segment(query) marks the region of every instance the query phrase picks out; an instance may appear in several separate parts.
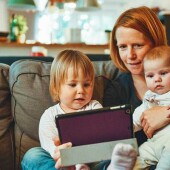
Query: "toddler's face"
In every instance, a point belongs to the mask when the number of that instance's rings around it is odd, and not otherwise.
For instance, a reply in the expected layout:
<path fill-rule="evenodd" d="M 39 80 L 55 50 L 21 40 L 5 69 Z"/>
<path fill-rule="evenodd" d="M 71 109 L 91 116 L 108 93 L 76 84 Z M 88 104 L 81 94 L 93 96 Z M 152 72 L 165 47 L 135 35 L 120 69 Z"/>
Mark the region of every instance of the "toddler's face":
<path fill-rule="evenodd" d="M 60 93 L 59 91 L 60 104 L 61 108 L 66 112 L 74 112 L 79 109 L 80 109 L 84 106 L 89 103 L 92 97 L 93 91 L 93 87 L 94 85 L 92 80 L 91 77 L 84 77 L 83 73 L 81 68 L 78 69 L 77 74 L 74 74 L 74 72 L 72 68 L 69 68 L 66 80 L 61 84 Z"/>
<path fill-rule="evenodd" d="M 156 59 L 152 60 L 148 60 L 144 62 L 145 77 L 148 88 L 152 91 L 158 94 L 163 94 L 169 91 L 170 91 L 170 63 L 166 61 L 168 60 L 162 59 Z"/>

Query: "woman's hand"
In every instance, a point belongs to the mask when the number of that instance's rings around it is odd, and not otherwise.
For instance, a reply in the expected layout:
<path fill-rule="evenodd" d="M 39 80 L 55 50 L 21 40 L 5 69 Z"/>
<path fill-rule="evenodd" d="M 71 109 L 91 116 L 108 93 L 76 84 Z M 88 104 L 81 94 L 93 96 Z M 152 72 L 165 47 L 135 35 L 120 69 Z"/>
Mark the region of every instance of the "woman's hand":
<path fill-rule="evenodd" d="M 59 138 L 57 137 L 53 139 L 55 146 L 57 146 L 54 152 L 54 154 L 53 158 L 56 162 L 55 167 L 57 169 L 62 168 L 61 162 L 60 151 L 62 149 L 71 148 L 72 147 L 72 143 L 70 142 L 62 144 L 60 142 Z M 75 170 L 75 166 L 71 166 L 64 169 L 71 170 Z"/>
<path fill-rule="evenodd" d="M 153 135 L 156 131 L 170 123 L 170 111 L 169 106 L 156 106 L 143 112 L 142 116 L 141 117 L 141 124 L 145 133 L 146 134 L 148 138 L 152 138 Z"/>

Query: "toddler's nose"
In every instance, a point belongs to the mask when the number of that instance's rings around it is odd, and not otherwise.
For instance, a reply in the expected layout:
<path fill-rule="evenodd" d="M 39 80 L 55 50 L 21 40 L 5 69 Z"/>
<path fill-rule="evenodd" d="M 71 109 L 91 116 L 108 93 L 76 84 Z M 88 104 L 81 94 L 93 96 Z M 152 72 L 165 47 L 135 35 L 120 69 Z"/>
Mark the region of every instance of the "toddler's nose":
<path fill-rule="evenodd" d="M 84 88 L 81 84 L 79 87 L 78 85 L 78 91 L 77 89 L 78 94 L 80 94 L 84 92 Z"/>

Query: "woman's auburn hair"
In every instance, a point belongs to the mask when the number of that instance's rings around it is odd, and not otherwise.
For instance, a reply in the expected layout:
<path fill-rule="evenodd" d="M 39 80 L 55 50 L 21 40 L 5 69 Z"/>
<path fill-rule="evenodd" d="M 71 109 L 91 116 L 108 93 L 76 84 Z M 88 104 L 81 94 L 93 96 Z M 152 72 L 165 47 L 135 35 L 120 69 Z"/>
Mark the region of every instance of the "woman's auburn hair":
<path fill-rule="evenodd" d="M 51 66 L 50 77 L 50 83 L 49 90 L 52 98 L 54 102 L 58 102 L 59 100 L 59 96 L 61 84 L 66 80 L 68 73 L 68 69 L 71 68 L 73 69 L 73 73 L 76 77 L 78 75 L 79 67 L 82 71 L 84 76 L 92 79 L 93 84 L 94 86 L 95 73 L 93 64 L 89 58 L 83 53 L 77 50 L 66 49 L 66 50 L 61 51 L 54 59 Z"/>
<path fill-rule="evenodd" d="M 114 26 L 111 34 L 110 45 L 110 52 L 111 58 L 113 61 L 116 67 L 120 69 L 121 71 L 125 72 L 129 72 L 128 70 L 122 61 L 120 57 L 117 45 L 116 35 L 116 31 L 119 27 L 123 27 L 130 28 L 134 29 L 140 32 L 146 37 L 150 40 L 154 47 L 162 45 L 167 45 L 167 41 L 166 34 L 165 30 L 161 22 L 155 13 L 149 8 L 144 6 L 140 6 L 142 7 L 132 8 L 122 13 L 117 20 Z"/>

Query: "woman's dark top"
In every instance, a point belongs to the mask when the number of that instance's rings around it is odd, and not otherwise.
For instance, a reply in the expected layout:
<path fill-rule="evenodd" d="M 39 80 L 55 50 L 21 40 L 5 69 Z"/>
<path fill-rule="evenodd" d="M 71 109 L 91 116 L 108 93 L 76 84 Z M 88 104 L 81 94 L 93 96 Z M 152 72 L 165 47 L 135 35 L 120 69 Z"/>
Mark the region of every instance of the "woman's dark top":
<path fill-rule="evenodd" d="M 130 104 L 132 107 L 132 111 L 142 103 L 142 102 L 136 95 L 135 87 L 134 86 L 132 77 L 130 73 L 121 73 L 118 78 L 114 80 L 107 83 L 104 94 L 103 101 L 103 106 L 112 106 L 126 104 Z"/>
<path fill-rule="evenodd" d="M 111 106 L 127 104 L 130 104 L 132 108 L 132 114 L 134 110 L 138 106 L 143 102 L 137 97 L 135 88 L 134 86 L 132 77 L 130 73 L 123 73 L 119 75 L 119 77 L 114 80 L 108 82 L 105 89 L 103 100 L 103 105 L 104 107 Z M 145 141 L 147 139 L 143 131 L 141 131 L 134 134 L 137 139 L 138 145 L 139 145 Z M 109 161 L 103 161 L 96 165 L 96 166 L 95 170 L 105 170 L 109 164 L 111 162 Z"/>

